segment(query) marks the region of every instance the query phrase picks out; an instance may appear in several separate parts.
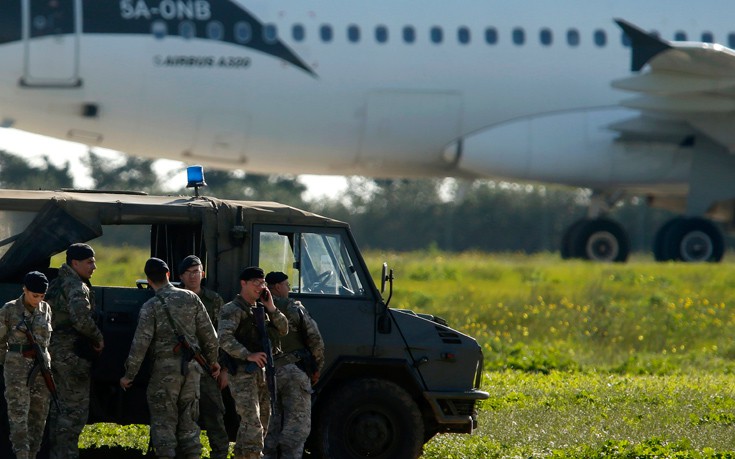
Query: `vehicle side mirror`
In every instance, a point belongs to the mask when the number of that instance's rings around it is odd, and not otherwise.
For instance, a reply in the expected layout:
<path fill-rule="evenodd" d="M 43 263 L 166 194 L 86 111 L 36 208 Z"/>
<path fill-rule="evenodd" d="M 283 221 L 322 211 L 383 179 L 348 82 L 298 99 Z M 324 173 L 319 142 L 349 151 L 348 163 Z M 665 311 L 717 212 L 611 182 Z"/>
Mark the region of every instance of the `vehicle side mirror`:
<path fill-rule="evenodd" d="M 384 293 L 385 289 L 386 277 L 387 277 L 388 267 L 386 262 L 385 261 L 382 265 L 381 280 L 380 293 Z"/>

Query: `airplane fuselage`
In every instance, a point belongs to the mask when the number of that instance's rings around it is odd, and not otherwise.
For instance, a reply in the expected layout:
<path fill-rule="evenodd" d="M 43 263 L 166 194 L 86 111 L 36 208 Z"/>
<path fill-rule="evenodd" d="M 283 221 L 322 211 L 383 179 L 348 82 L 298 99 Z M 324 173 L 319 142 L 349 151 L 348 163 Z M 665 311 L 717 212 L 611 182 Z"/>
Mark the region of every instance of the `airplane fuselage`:
<path fill-rule="evenodd" d="M 708 32 L 723 40 L 729 32 L 722 8 L 693 8 L 682 1 L 554 2 L 502 2 L 477 0 L 455 3 L 433 0 L 418 2 L 237 1 L 219 0 L 68 0 L 53 12 L 41 2 L 3 0 L 3 34 L 0 38 L 0 119 L 6 126 L 136 154 L 269 173 L 356 174 L 376 176 L 494 176 L 543 180 L 556 173 L 552 167 L 539 177 L 513 177 L 515 166 L 495 172 L 479 158 L 466 158 L 451 143 L 473 133 L 509 123 L 525 123 L 540 117 L 616 108 L 624 93 L 610 87 L 610 82 L 629 73 L 630 52 L 612 18 L 619 17 L 640 22 L 670 38 L 680 30 L 695 39 Z M 560 182 L 586 186 L 586 178 L 567 173 Z M 546 129 L 530 141 L 555 147 Z M 684 180 L 679 170 L 661 179 L 670 183 Z M 520 154 L 512 149 L 493 153 L 505 157 Z M 563 165 L 565 152 L 558 152 L 555 159 Z M 651 178 L 639 175 L 634 181 L 644 183 Z M 604 180 L 631 181 L 621 176 Z M 569 162 L 579 163 L 576 152 Z"/>

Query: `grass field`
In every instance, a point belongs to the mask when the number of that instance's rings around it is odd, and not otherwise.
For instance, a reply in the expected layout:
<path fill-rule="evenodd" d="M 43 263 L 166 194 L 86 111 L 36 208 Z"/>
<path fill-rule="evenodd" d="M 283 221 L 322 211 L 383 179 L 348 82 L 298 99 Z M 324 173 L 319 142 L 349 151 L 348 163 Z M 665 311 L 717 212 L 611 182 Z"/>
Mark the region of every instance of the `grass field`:
<path fill-rule="evenodd" d="M 655 263 L 641 256 L 627 264 L 594 264 L 578 261 L 561 261 L 556 254 L 527 255 L 469 253 L 455 254 L 427 251 L 408 253 L 368 253 L 367 262 L 377 279 L 382 262 L 386 260 L 395 271 L 395 289 L 391 306 L 435 314 L 445 318 L 452 327 L 476 337 L 486 355 L 483 387 L 492 397 L 480 405 L 479 428 L 473 435 L 439 435 L 425 446 L 424 459 L 633 457 L 735 458 L 735 290 L 730 286 L 735 276 L 735 259 L 716 264 Z M 99 285 L 115 285 L 115 279 L 139 278 L 146 255 L 131 249 L 99 251 L 100 270 L 92 280 Z M 86 447 L 108 443 L 108 427 L 86 428 L 82 442 Z M 131 448 L 140 443 L 141 432 L 125 435 L 117 431 L 111 436 L 128 442 Z"/>

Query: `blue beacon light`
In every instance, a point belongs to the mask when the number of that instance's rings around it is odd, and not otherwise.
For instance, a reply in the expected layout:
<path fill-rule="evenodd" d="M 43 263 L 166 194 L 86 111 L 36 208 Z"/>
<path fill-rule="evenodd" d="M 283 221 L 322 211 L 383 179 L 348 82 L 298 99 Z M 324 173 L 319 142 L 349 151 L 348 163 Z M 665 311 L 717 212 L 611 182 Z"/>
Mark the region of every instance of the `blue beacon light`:
<path fill-rule="evenodd" d="M 203 166 L 199 165 L 195 165 L 187 167 L 187 188 L 195 188 L 195 196 L 199 197 L 198 187 L 203 186 L 207 186 L 204 177 Z"/>

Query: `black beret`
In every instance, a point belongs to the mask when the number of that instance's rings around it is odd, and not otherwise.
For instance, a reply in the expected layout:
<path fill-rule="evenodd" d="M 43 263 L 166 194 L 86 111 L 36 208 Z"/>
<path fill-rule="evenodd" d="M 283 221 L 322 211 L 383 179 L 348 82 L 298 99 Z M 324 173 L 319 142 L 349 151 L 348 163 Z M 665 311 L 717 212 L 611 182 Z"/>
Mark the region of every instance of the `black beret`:
<path fill-rule="evenodd" d="M 271 284 L 276 284 L 284 281 L 288 279 L 288 277 L 285 273 L 281 272 L 269 272 L 265 277 L 265 279 L 266 283 Z"/>
<path fill-rule="evenodd" d="M 147 276 L 158 274 L 164 274 L 169 271 L 168 265 L 162 260 L 158 258 L 149 258 L 145 264 L 144 271 Z"/>
<path fill-rule="evenodd" d="M 260 267 L 254 266 L 245 268 L 240 275 L 240 280 L 248 281 L 249 280 L 259 278 L 264 278 L 264 271 Z"/>
<path fill-rule="evenodd" d="M 31 271 L 25 275 L 23 282 L 24 286 L 30 291 L 34 293 L 40 293 L 45 294 L 47 290 L 49 283 L 47 277 L 43 273 L 36 271 Z"/>
<path fill-rule="evenodd" d="M 95 252 L 90 245 L 83 243 L 76 243 L 69 246 L 67 250 L 66 255 L 67 261 L 72 260 L 85 260 L 95 256 Z"/>
<path fill-rule="evenodd" d="M 189 255 L 183 259 L 180 263 L 178 267 L 179 274 L 183 274 L 186 270 L 193 266 L 198 266 L 202 265 L 201 260 L 195 255 Z"/>

